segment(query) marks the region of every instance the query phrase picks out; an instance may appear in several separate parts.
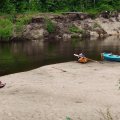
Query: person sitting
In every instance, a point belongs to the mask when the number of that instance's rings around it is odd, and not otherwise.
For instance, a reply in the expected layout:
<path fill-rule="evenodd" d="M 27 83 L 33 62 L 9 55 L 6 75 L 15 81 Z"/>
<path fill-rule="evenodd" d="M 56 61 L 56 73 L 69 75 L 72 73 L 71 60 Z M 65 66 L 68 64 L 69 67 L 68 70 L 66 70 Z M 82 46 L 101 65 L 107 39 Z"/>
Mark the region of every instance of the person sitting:
<path fill-rule="evenodd" d="M 78 58 L 84 57 L 86 56 L 82 53 L 81 52 L 78 56 Z"/>
<path fill-rule="evenodd" d="M 83 63 L 87 63 L 88 61 L 88 57 L 87 59 L 83 53 L 80 53 L 78 56 L 79 60 L 78 58 L 78 62 Z"/>

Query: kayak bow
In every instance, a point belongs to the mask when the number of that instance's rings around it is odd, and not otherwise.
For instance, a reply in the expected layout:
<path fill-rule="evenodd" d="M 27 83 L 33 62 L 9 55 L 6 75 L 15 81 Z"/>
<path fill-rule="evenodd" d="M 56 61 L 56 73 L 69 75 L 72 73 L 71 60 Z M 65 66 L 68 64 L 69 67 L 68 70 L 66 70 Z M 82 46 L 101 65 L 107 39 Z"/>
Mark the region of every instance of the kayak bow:
<path fill-rule="evenodd" d="M 102 55 L 103 59 L 109 61 L 113 61 L 120 62 L 120 56 L 119 55 L 115 55 L 111 53 L 102 53 Z"/>

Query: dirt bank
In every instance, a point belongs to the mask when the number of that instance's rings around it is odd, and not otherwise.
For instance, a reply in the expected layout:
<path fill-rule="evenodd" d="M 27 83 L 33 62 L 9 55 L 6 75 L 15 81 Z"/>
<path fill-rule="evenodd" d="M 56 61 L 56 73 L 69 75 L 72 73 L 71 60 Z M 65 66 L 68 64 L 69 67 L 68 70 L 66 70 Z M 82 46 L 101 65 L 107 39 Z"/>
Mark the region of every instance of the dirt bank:
<path fill-rule="evenodd" d="M 72 12 L 70 13 L 66 13 L 57 15 L 55 14 L 41 14 L 36 16 L 32 16 L 32 18 L 31 22 L 27 25 L 25 27 L 21 37 L 25 39 L 36 40 L 36 39 L 38 40 L 43 39 L 43 40 L 47 39 L 62 40 L 60 39 L 68 40 L 72 38 L 76 38 L 87 37 L 91 38 L 105 37 L 113 35 L 120 35 L 120 16 L 118 12 L 117 16 L 112 16 L 106 17 L 101 14 L 98 17 L 94 18 L 89 14 L 77 12 Z"/>
<path fill-rule="evenodd" d="M 0 105 L 1 107 L 0 112 L 0 116 L 1 120 L 69 120 L 70 117 L 73 120 L 107 120 L 112 117 L 110 120 L 120 120 L 120 108 L 119 110 L 120 102 L 120 89 L 119 91 L 120 85 L 120 68 L 119 63 L 112 63 L 108 62 L 103 64 L 95 63 L 81 64 L 74 62 L 67 62 L 69 63 L 64 63 L 51 65 L 42 67 L 31 71 L 13 74 L 1 77 L 0 78 L 1 81 L 6 82 L 6 86 L 0 90 Z"/>

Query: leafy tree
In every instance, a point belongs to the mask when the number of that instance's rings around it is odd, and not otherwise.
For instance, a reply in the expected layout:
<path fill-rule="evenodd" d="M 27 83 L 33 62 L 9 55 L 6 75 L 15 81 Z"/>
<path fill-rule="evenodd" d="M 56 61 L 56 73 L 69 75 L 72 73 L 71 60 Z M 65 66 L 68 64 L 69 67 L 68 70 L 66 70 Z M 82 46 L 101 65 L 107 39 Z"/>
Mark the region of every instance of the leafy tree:
<path fill-rule="evenodd" d="M 64 11 L 87 11 L 91 10 L 91 9 L 95 11 L 96 10 L 97 12 L 97 10 L 101 11 L 108 10 L 119 10 L 120 8 L 120 0 L 0 0 L 0 12 L 11 13 L 22 13 L 28 11 L 34 11 L 38 10 L 42 12 L 47 12 Z"/>

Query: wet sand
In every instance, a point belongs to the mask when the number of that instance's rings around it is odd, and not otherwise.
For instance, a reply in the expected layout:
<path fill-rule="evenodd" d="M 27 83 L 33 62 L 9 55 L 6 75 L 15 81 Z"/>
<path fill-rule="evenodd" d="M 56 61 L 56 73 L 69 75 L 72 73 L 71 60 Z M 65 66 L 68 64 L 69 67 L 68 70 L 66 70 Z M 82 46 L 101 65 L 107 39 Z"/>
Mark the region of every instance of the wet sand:
<path fill-rule="evenodd" d="M 3 120 L 67 120 L 71 117 L 71 120 L 119 120 L 120 118 L 120 63 L 106 62 L 102 64 L 93 62 L 86 64 L 82 64 L 72 61 L 74 62 L 70 62 L 44 66 L 37 69 L 25 72 L 8 75 L 1 77 L 0 78 L 1 81 L 6 83 L 6 86 L 0 90 L 0 119 Z M 111 117 L 114 119 L 106 119 Z"/>

